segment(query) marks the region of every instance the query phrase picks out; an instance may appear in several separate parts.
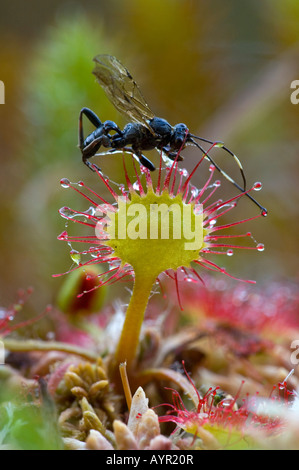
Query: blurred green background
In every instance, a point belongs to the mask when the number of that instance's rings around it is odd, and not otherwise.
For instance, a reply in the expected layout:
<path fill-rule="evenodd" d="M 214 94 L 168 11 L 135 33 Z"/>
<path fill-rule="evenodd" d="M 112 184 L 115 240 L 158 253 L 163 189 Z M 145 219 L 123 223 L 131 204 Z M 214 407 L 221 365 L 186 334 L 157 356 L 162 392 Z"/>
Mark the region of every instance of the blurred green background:
<path fill-rule="evenodd" d="M 57 209 L 65 205 L 78 209 L 88 208 L 84 201 L 60 187 L 59 180 L 65 176 L 74 182 L 82 179 L 103 194 L 107 195 L 95 175 L 82 164 L 77 144 L 78 114 L 83 105 L 92 108 L 102 120 L 113 119 L 122 127 L 126 123 L 110 103 L 92 75 L 92 58 L 101 52 L 115 55 L 128 67 L 156 115 L 166 118 L 170 123 L 185 122 L 193 133 L 215 140 L 221 140 L 238 155 L 244 165 L 249 185 L 262 180 L 264 190 L 254 194 L 270 214 L 237 230 L 252 231 L 257 241 L 265 243 L 264 253 L 242 252 L 220 261 L 233 275 L 252 278 L 260 281 L 298 277 L 298 203 L 299 105 L 290 103 L 291 82 L 299 77 L 299 0 L 225 0 L 120 0 L 54 1 L 43 2 L 32 0 L 26 2 L 1 2 L 0 31 L 0 78 L 5 84 L 5 105 L 0 105 L 1 209 L 0 252 L 1 266 L 1 304 L 5 305 L 13 300 L 18 287 L 34 286 L 36 292 L 34 301 L 37 309 L 54 300 L 63 278 L 52 278 L 52 274 L 66 271 L 71 265 L 68 247 L 55 238 L 65 227 Z M 113 181 L 120 181 L 121 157 L 110 156 L 97 162 Z M 249 217 L 258 214 L 258 208 L 245 198 L 228 220 Z M 191 170 L 200 155 L 191 149 L 185 152 L 187 169 Z M 227 156 L 218 150 L 218 162 L 226 168 Z M 223 190 L 235 195 L 234 189 L 224 182 Z M 240 178 L 237 169 L 232 165 L 229 170 L 235 178 Z M 159 155 L 155 152 L 152 157 L 157 164 Z M 200 173 L 194 181 L 200 183 Z"/>

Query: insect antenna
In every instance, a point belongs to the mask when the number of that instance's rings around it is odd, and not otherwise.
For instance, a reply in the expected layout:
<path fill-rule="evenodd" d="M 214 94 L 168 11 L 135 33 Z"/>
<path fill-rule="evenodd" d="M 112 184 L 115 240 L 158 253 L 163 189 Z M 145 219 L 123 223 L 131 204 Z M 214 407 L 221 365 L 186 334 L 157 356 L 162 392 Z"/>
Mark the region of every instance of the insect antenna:
<path fill-rule="evenodd" d="M 246 179 L 243 167 L 240 161 L 236 155 L 229 149 L 225 146 L 223 142 L 214 142 L 205 138 L 204 138 L 190 134 L 189 135 L 190 137 L 194 139 L 198 139 L 199 140 L 207 143 L 214 144 L 214 146 L 221 148 L 231 155 L 234 159 L 238 166 L 242 177 L 244 186 L 243 190 L 245 191 L 246 189 Z M 195 144 L 195 142 L 191 139 L 191 142 Z"/>
<path fill-rule="evenodd" d="M 202 138 L 189 134 L 189 142 L 194 145 L 198 148 L 204 153 L 206 158 L 212 163 L 219 172 L 241 192 L 245 192 L 246 182 L 245 176 L 242 165 L 238 158 L 237 158 L 235 154 L 225 147 L 219 141 L 219 146 L 225 150 L 231 155 L 233 156 L 239 167 L 242 175 L 244 184 L 244 189 L 237 183 L 223 170 L 219 166 L 197 141 L 192 138 L 196 138 L 205 142 L 214 144 L 213 142 L 206 139 Z M 246 196 L 254 202 L 261 210 L 263 215 L 267 215 L 267 209 L 261 205 L 246 191 Z"/>

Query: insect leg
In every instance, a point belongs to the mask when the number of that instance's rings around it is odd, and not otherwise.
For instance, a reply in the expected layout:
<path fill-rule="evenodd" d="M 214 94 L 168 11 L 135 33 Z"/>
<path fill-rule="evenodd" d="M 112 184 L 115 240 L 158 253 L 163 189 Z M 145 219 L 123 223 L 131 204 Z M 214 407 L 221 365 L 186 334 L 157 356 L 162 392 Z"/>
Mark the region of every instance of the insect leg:
<path fill-rule="evenodd" d="M 156 169 L 152 162 L 146 157 L 141 153 L 140 149 L 136 148 L 135 149 L 133 145 L 131 151 L 134 157 L 135 155 L 138 159 L 141 165 L 145 166 L 145 167 L 151 171 L 153 171 Z"/>
<path fill-rule="evenodd" d="M 246 179 L 243 167 L 240 161 L 236 155 L 221 142 L 216 142 L 218 147 L 222 148 L 233 157 L 237 164 L 240 170 L 243 181 L 244 186 L 243 190 L 245 191 L 246 187 Z M 190 134 L 191 141 L 189 138 L 188 140 L 194 144 L 195 143 L 193 139 L 191 138 L 194 138 L 207 143 L 212 144 L 216 144 L 213 141 L 200 137 Z"/>
<path fill-rule="evenodd" d="M 167 155 L 168 158 L 173 161 L 183 161 L 184 159 L 184 157 L 180 155 L 178 155 L 178 152 L 172 152 L 170 151 L 170 147 L 168 146 L 169 147 L 164 147 L 162 148 L 162 152 L 166 155 Z"/>
<path fill-rule="evenodd" d="M 97 164 L 93 164 L 87 159 L 82 159 L 85 164 L 94 172 L 96 171 L 96 169 L 100 172 L 101 172 L 101 168 L 96 165 Z"/>
<path fill-rule="evenodd" d="M 151 161 L 146 157 L 142 154 L 136 156 L 138 157 L 140 163 L 144 166 L 151 171 L 155 171 L 156 168 L 155 167 Z"/>
<path fill-rule="evenodd" d="M 83 121 L 83 114 L 87 117 L 92 124 L 97 128 L 102 125 L 101 121 L 95 113 L 88 108 L 85 107 L 81 109 L 79 116 L 79 148 L 82 150 L 84 146 L 84 142 Z"/>
<path fill-rule="evenodd" d="M 132 155 L 135 159 L 139 161 L 139 163 L 147 168 L 151 171 L 155 171 L 155 167 L 152 162 L 139 151 L 134 149 L 130 147 L 124 147 L 120 149 L 111 149 L 106 153 L 119 153 L 126 152 Z"/>
<path fill-rule="evenodd" d="M 122 136 L 123 134 L 123 133 L 120 129 L 113 121 L 108 120 L 103 123 L 103 127 L 105 131 L 107 134 L 111 131 L 115 131 L 118 135 Z"/>
<path fill-rule="evenodd" d="M 244 192 L 246 188 L 243 188 L 238 184 L 225 172 L 224 172 L 204 149 L 201 145 L 194 141 L 193 140 L 193 144 L 201 150 L 205 156 L 215 167 L 223 176 L 237 188 L 240 192 Z M 250 194 L 246 193 L 246 196 L 254 202 L 261 210 L 263 214 L 267 214 L 267 209 L 260 205 Z"/>
<path fill-rule="evenodd" d="M 101 171 L 101 169 L 94 164 L 90 164 L 89 158 L 93 157 L 103 142 L 103 139 L 108 138 L 104 135 L 101 136 L 95 139 L 87 146 L 82 149 L 81 148 L 82 154 L 82 159 L 83 163 L 87 165 L 92 171 L 95 171 L 92 166 L 96 166 L 99 171 Z"/>

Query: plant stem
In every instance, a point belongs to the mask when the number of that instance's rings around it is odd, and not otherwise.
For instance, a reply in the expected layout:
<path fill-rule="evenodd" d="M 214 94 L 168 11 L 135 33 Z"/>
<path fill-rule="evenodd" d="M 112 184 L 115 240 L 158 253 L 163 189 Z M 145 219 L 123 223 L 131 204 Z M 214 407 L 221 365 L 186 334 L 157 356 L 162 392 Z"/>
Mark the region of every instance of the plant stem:
<path fill-rule="evenodd" d="M 122 331 L 116 351 L 114 361 L 115 367 L 118 368 L 120 363 L 126 362 L 128 371 L 130 372 L 138 349 L 140 332 L 145 312 L 153 284 L 156 280 L 151 278 L 150 279 L 144 278 L 144 275 L 139 275 L 135 271 L 135 281 L 132 295 L 126 314 L 125 320 Z"/>
<path fill-rule="evenodd" d="M 39 351 L 49 352 L 50 351 L 58 351 L 79 356 L 91 361 L 96 361 L 98 355 L 83 348 L 70 344 L 53 341 L 31 340 L 16 340 L 7 338 L 3 340 L 4 346 L 7 350 L 16 352 Z"/>

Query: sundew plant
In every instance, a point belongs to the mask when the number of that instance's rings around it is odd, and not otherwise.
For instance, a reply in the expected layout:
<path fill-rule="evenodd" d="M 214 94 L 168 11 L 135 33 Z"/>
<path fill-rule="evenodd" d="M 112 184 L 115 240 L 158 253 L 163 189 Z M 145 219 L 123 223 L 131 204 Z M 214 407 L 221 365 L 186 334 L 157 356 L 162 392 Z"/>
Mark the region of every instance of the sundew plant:
<path fill-rule="evenodd" d="M 36 318 L 10 325 L 23 307 L 30 292 L 22 295 L 17 303 L 2 313 L 1 329 L 6 349 L 19 354 L 32 355 L 32 364 L 26 374 L 11 371 L 7 378 L 21 380 L 39 413 L 39 421 L 51 410 L 51 448 L 113 450 L 176 450 L 269 448 L 282 445 L 294 446 L 297 395 L 294 388 L 293 373 L 281 365 L 273 366 L 278 353 L 298 326 L 298 299 L 290 287 L 270 290 L 266 309 L 263 297 L 249 289 L 256 281 L 239 278 L 227 268 L 212 260 L 222 254 L 226 265 L 235 251 L 246 250 L 249 254 L 265 250 L 263 244 L 257 242 L 247 227 L 253 219 L 264 217 L 266 213 L 258 212 L 255 216 L 221 223 L 222 217 L 233 214 L 238 201 L 253 191 L 262 189 L 260 182 L 228 199 L 221 199 L 221 183 L 215 176 L 215 166 L 209 165 L 205 182 L 200 188 L 191 183 L 199 167 L 204 172 L 204 153 L 190 173 L 178 166 L 178 161 L 165 162 L 161 156 L 155 179 L 149 170 L 133 162 L 129 176 L 129 157 L 123 153 L 123 182 L 116 183 L 94 166 L 97 189 L 93 189 L 81 181 L 73 183 L 66 178 L 60 179 L 61 187 L 77 194 L 87 204 L 84 211 L 64 206 L 59 211 L 67 226 L 57 238 L 66 243 L 70 250 L 72 265 L 65 273 L 53 275 L 74 279 L 66 284 L 60 304 L 61 310 L 47 308 Z M 5 431 L 2 446 L 27 447 L 19 437 L 19 433 L 29 425 L 36 429 L 41 425 L 31 415 L 18 413 L 18 400 L 14 399 L 13 404 L 3 408 L 2 420 Z M 16 338 L 13 332 L 51 314 L 55 317 L 55 329 L 46 340 Z M 124 282 L 133 287 L 128 306 L 114 303 L 114 309 L 103 307 L 102 290 Z M 49 430 L 41 426 L 38 447 L 47 447 L 44 437 Z M 282 306 L 288 305 L 282 325 L 280 315 Z M 108 198 L 101 197 L 101 186 L 108 191 Z M 275 334 L 275 328 L 280 331 L 280 345 Z M 241 228 L 239 233 L 230 233 L 233 227 Z M 227 281 L 233 282 L 236 288 L 227 287 Z M 164 432 L 165 422 L 172 426 Z"/>
<path fill-rule="evenodd" d="M 142 166 L 140 176 L 134 163 L 135 175 L 134 182 L 129 178 L 124 158 L 124 172 L 125 184 L 119 184 L 116 192 L 109 180 L 95 167 L 98 177 L 110 192 L 113 201 L 106 201 L 97 193 L 82 182 L 73 185 L 66 177 L 61 180 L 62 188 L 71 188 L 85 198 L 90 205 L 84 213 L 64 206 L 60 211 L 61 216 L 66 219 L 86 226 L 93 231 L 94 235 L 82 236 L 70 235 L 65 231 L 59 235 L 59 239 L 67 241 L 71 248 L 71 257 L 77 261 L 74 269 L 97 264 L 107 266 L 98 276 L 94 289 L 129 278 L 133 280 L 134 286 L 120 338 L 112 362 L 115 369 L 124 361 L 131 376 L 138 373 L 137 355 L 141 328 L 146 308 L 153 289 L 164 274 L 173 279 L 176 286 L 177 298 L 180 305 L 179 278 L 186 282 L 193 280 L 201 281 L 200 268 L 219 272 L 237 280 L 234 276 L 211 260 L 209 255 L 222 253 L 231 256 L 235 249 L 242 249 L 263 251 L 264 245 L 256 242 L 249 231 L 232 236 L 228 231 L 232 226 L 239 225 L 266 214 L 260 213 L 250 219 L 246 219 L 221 225 L 218 220 L 225 214 L 233 210 L 240 198 L 253 190 L 260 190 L 261 184 L 257 183 L 249 190 L 224 201 L 214 197 L 221 185 L 219 180 L 214 179 L 215 166 L 210 165 L 208 178 L 202 188 L 196 188 L 191 181 L 194 174 L 206 156 L 205 153 L 190 174 L 184 169 L 180 169 L 176 160 L 169 166 L 163 167 L 163 161 L 161 157 L 158 173 L 158 181 L 154 187 L 150 171 Z M 78 250 L 74 249 L 74 244 L 83 244 L 85 248 Z M 255 283 L 251 280 L 243 280 L 248 283 Z M 85 291 L 78 295 L 89 293 Z"/>

